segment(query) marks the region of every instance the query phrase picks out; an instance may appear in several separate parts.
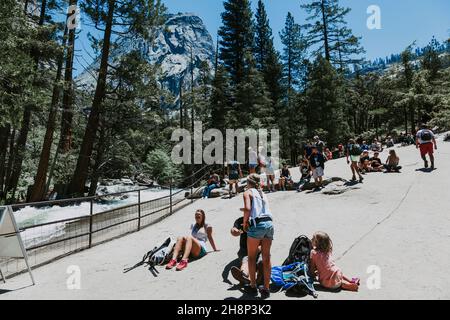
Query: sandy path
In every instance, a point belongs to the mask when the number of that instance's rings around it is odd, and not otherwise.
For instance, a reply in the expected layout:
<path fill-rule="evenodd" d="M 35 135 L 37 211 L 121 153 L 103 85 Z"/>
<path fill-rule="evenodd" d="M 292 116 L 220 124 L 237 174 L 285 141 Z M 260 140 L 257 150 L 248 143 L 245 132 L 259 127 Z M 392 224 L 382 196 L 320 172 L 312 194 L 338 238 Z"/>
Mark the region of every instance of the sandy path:
<path fill-rule="evenodd" d="M 272 251 L 274 264 L 280 264 L 286 256 L 293 239 L 300 234 L 311 235 L 314 231 L 321 230 L 328 232 L 334 242 L 334 257 L 347 275 L 361 277 L 362 285 L 359 293 L 342 293 L 319 292 L 319 299 L 450 299 L 450 276 L 447 271 L 450 261 L 450 193 L 450 161 L 450 144 L 440 142 L 437 157 L 437 171 L 426 173 L 415 170 L 423 166 L 415 147 L 397 148 L 404 169 L 402 174 L 369 174 L 361 188 L 336 196 L 330 196 L 319 193 L 280 192 L 268 195 L 275 218 L 275 238 Z M 241 197 L 230 200 L 215 199 L 198 201 L 158 224 L 148 227 L 142 231 L 65 258 L 33 271 L 38 285 L 29 287 L 29 278 L 26 274 L 10 279 L 5 285 L 0 283 L 0 291 L 10 291 L 0 295 L 0 299 L 240 299 L 243 294 L 233 286 L 235 282 L 230 275 L 227 283 L 227 265 L 237 258 L 238 239 L 231 237 L 229 231 L 235 219 L 240 216 Z M 159 276 L 155 278 L 147 269 L 140 268 L 127 274 L 122 274 L 122 268 L 138 261 L 144 253 L 169 236 L 173 237 L 187 233 L 195 209 L 200 207 L 207 211 L 207 221 L 213 225 L 217 244 L 221 250 L 193 263 L 184 272 L 166 271 L 161 267 Z M 327 163 L 326 175 L 351 178 L 345 159 Z M 66 283 L 69 276 L 66 272 L 68 267 L 74 265 L 79 266 L 81 273 L 81 290 L 68 290 Z M 381 288 L 370 290 L 366 284 L 368 277 L 367 268 L 372 265 L 379 266 L 381 273 Z M 271 299 L 290 299 L 283 293 L 272 294 Z M 382 153 L 382 160 L 386 159 L 386 153 Z"/>

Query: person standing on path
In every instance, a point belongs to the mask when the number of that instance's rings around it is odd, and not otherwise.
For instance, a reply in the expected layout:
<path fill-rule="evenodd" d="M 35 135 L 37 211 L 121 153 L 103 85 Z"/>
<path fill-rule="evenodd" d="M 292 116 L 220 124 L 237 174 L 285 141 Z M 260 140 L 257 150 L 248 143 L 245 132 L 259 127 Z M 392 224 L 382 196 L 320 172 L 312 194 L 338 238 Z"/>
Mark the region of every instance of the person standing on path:
<path fill-rule="evenodd" d="M 422 124 L 419 130 L 416 135 L 416 149 L 420 149 L 420 153 L 423 160 L 425 168 L 429 168 L 429 164 L 426 156 L 429 155 L 430 160 L 431 164 L 431 169 L 433 170 L 435 169 L 435 165 L 434 150 L 437 150 L 437 143 L 434 134 L 426 125 Z"/>
<path fill-rule="evenodd" d="M 351 165 L 350 166 L 352 173 L 352 181 L 356 181 L 356 174 L 358 174 L 360 183 L 364 180 L 359 170 L 358 165 L 359 160 L 362 153 L 361 147 L 360 145 L 356 143 L 354 139 L 350 139 L 347 147 L 347 151 L 346 155 L 347 159 L 347 163 Z"/>
<path fill-rule="evenodd" d="M 271 272 L 271 247 L 274 234 L 273 220 L 267 197 L 262 191 L 260 184 L 260 175 L 253 174 L 248 177 L 248 188 L 243 195 L 244 203 L 244 208 L 240 210 L 244 211 L 243 230 L 247 232 L 247 242 L 249 270 L 250 286 L 246 287 L 249 294 L 257 294 L 256 279 L 256 266 L 258 251 L 260 246 L 262 255 L 264 285 L 258 289 L 262 298 L 266 298 L 270 296 L 270 289 L 269 291 Z"/>
<path fill-rule="evenodd" d="M 318 148 L 314 146 L 312 150 L 312 153 L 309 159 L 309 161 L 311 168 L 312 174 L 315 181 L 316 189 L 314 190 L 318 191 L 322 188 L 325 165 L 326 160 L 323 154 L 319 152 Z"/>
<path fill-rule="evenodd" d="M 227 168 L 227 173 L 229 181 L 230 189 L 230 200 L 233 196 L 233 186 L 235 186 L 235 194 L 236 196 L 239 192 L 239 181 L 243 176 L 240 164 L 238 161 L 234 160 L 228 163 Z"/>

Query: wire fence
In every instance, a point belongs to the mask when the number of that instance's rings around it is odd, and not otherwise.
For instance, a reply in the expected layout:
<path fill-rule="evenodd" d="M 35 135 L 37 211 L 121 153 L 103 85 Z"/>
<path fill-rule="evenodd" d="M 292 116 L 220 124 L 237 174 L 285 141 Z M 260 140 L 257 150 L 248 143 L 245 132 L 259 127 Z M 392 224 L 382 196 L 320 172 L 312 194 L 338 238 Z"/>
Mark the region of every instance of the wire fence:
<path fill-rule="evenodd" d="M 142 202 L 142 193 L 150 189 L 142 189 L 101 196 L 44 202 L 13 205 L 13 210 L 18 210 L 30 206 L 43 209 L 44 213 L 46 208 L 74 206 L 80 210 L 79 214 L 74 217 L 41 223 L 32 222 L 20 225 L 20 232 L 28 255 L 30 266 L 34 268 L 47 264 L 58 259 L 140 230 L 164 219 L 194 201 L 193 195 L 209 173 L 207 169 L 211 166 L 206 166 L 196 172 L 192 176 L 187 178 L 191 181 L 190 185 L 174 190 L 172 186 L 165 187 L 170 193 L 166 196 Z M 133 194 L 137 195 L 137 202 L 108 210 L 96 213 L 94 209 L 95 204 L 109 198 Z M 25 260 L 16 258 L 5 259 L 0 258 L 0 267 L 6 279 L 27 271 Z"/>

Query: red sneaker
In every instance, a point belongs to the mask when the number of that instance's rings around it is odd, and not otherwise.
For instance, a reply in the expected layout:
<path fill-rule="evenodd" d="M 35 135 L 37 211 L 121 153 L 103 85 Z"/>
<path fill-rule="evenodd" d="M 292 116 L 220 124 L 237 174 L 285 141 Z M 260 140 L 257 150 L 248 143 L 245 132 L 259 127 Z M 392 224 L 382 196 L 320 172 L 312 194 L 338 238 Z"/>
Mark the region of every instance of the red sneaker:
<path fill-rule="evenodd" d="M 169 270 L 173 269 L 176 266 L 177 262 L 177 261 L 173 259 L 172 258 L 166 266 L 166 269 Z"/>
<path fill-rule="evenodd" d="M 184 259 L 182 260 L 177 264 L 176 269 L 177 271 L 181 271 L 187 267 L 188 265 L 188 260 L 184 260 Z"/>

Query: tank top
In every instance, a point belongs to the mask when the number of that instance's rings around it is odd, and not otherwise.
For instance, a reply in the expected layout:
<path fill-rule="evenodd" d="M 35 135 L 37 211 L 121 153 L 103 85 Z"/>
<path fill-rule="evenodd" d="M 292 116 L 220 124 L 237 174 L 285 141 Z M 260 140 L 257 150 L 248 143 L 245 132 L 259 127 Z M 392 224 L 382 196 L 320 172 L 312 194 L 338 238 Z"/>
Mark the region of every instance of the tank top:
<path fill-rule="evenodd" d="M 208 240 L 207 231 L 206 231 L 209 226 L 208 224 L 205 224 L 204 227 L 198 229 L 196 226 L 196 224 L 192 224 L 191 227 L 191 233 L 192 237 L 193 237 L 199 241 L 203 248 L 204 247 L 206 250 L 206 244 Z"/>
<path fill-rule="evenodd" d="M 253 188 L 249 190 L 252 192 L 252 206 L 250 214 L 250 220 L 253 220 L 257 218 L 269 217 L 272 218 L 272 214 L 270 211 L 268 202 L 267 198 L 264 193 L 262 199 L 258 190 L 257 190 Z M 254 222 L 256 225 L 255 221 Z"/>

